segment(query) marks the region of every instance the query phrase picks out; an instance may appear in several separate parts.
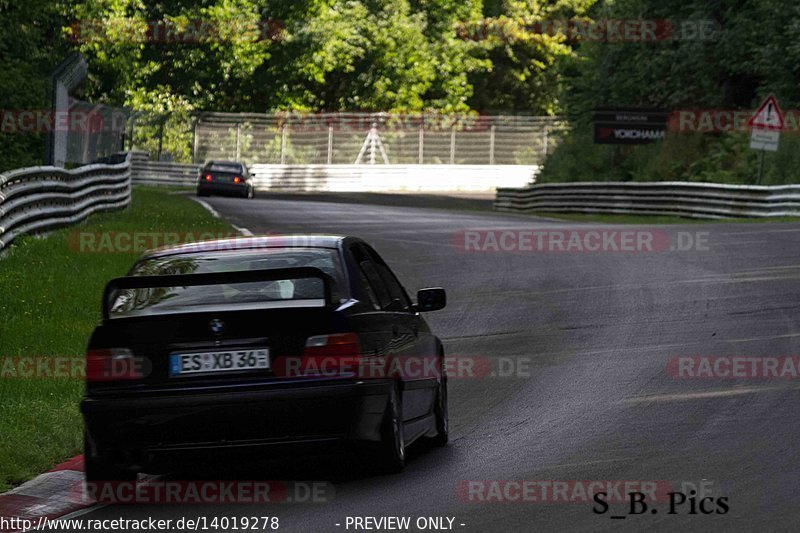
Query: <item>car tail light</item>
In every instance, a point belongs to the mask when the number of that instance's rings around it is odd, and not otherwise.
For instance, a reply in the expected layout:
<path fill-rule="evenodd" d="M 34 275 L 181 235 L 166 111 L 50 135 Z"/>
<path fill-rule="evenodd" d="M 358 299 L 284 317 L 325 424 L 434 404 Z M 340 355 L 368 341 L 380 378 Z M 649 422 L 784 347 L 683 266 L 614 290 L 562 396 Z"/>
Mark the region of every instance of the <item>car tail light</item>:
<path fill-rule="evenodd" d="M 205 177 L 205 181 L 212 181 L 212 175 L 210 174 L 206 174 Z"/>
<path fill-rule="evenodd" d="M 239 176 L 235 176 L 233 179 L 234 184 L 235 183 L 239 183 L 241 182 L 241 178 Z"/>
<path fill-rule="evenodd" d="M 133 380 L 142 378 L 146 375 L 145 359 L 141 357 L 136 357 L 126 348 L 112 348 L 110 349 L 93 349 L 88 351 L 86 357 L 86 380 L 95 382 L 112 381 Z"/>
<path fill-rule="evenodd" d="M 312 336 L 307 339 L 300 367 L 304 373 L 321 374 L 339 374 L 343 372 L 355 372 L 358 368 L 362 353 L 359 338 L 355 333 L 339 333 L 326 335 Z"/>

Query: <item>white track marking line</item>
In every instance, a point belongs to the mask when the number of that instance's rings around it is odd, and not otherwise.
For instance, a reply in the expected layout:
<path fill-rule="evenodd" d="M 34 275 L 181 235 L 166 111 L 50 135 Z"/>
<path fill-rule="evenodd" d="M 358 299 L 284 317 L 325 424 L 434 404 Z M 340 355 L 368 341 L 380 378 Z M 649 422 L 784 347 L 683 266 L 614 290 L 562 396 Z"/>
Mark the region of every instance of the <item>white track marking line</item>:
<path fill-rule="evenodd" d="M 653 395 L 628 398 L 621 400 L 621 403 L 638 403 L 661 402 L 681 401 L 712 398 L 728 397 L 749 394 L 754 394 L 762 392 L 767 392 L 795 390 L 800 387 L 752 387 L 750 388 L 738 388 L 690 393 L 672 394 Z"/>
<path fill-rule="evenodd" d="M 793 333 L 789 334 L 784 334 L 768 336 L 760 337 L 747 338 L 735 339 L 719 339 L 727 342 L 749 342 L 771 340 L 776 339 L 789 338 L 800 337 L 800 333 Z"/>
<path fill-rule="evenodd" d="M 204 201 L 196 198 L 191 198 L 205 208 L 213 217 L 220 219 L 224 219 L 211 205 Z M 242 236 L 249 237 L 255 236 L 249 229 L 241 227 L 229 222 L 233 228 L 239 232 Z"/>
<path fill-rule="evenodd" d="M 215 218 L 219 218 L 220 219 L 222 218 L 220 214 L 209 204 L 203 200 L 201 200 L 197 198 L 190 198 L 202 206 Z"/>

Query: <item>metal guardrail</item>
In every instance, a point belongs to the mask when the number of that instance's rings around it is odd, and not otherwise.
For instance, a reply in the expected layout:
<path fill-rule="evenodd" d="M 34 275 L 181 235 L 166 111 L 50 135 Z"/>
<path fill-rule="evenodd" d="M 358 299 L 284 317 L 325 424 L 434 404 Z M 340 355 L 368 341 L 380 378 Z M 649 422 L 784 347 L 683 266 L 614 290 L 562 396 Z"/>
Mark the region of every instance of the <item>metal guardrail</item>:
<path fill-rule="evenodd" d="M 800 216 L 800 185 L 766 186 L 757 186 L 680 182 L 576 182 L 568 183 L 538 184 L 524 188 L 506 188 L 498 189 L 494 206 L 497 211 L 514 212 L 592 213 L 666 215 L 708 219 L 743 217 L 767 217 Z"/>
<path fill-rule="evenodd" d="M 257 191 L 316 192 L 390 192 L 395 191 L 414 192 L 437 191 L 492 191 L 499 186 L 521 186 L 534 180 L 539 168 L 535 165 L 307 165 L 287 165 L 255 164 L 250 167 Z"/>
<path fill-rule="evenodd" d="M 402 191 L 492 191 L 499 186 L 521 186 L 533 181 L 539 169 L 536 165 L 301 165 L 252 164 L 249 168 L 257 192 L 379 192 Z M 144 154 L 134 153 L 132 176 L 133 184 L 195 187 L 199 166 L 164 162 L 153 162 L 143 159 Z"/>
<path fill-rule="evenodd" d="M 131 187 L 130 170 L 130 155 L 126 154 L 122 163 L 105 163 L 93 164 L 70 170 L 52 166 L 33 167 L 13 170 L 0 175 L 0 251 L 17 237 L 23 234 L 53 229 L 77 223 L 93 213 L 124 208 L 129 204 Z"/>
<path fill-rule="evenodd" d="M 137 184 L 172 186 L 196 186 L 197 178 L 200 165 L 175 163 L 163 161 L 149 161 L 147 153 L 141 152 L 133 152 L 131 158 L 131 171 L 132 181 Z"/>

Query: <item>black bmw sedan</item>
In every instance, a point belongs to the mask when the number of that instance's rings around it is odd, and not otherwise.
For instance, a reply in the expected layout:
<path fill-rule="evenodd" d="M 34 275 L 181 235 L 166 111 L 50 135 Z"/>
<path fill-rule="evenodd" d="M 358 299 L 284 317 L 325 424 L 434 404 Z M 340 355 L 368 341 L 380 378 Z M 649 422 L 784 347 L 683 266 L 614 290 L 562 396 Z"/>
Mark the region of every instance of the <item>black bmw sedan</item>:
<path fill-rule="evenodd" d="M 404 468 L 406 447 L 421 438 L 443 446 L 448 440 L 447 385 L 442 344 L 419 313 L 445 307 L 445 291 L 440 288 L 420 289 L 414 302 L 385 262 L 368 243 L 350 236 L 272 236 L 210 241 L 147 252 L 124 277 L 112 280 L 105 289 L 102 322 L 91 335 L 87 354 L 86 391 L 81 407 L 85 423 L 85 473 L 88 481 L 133 479 L 138 472 L 162 473 L 214 458 L 293 454 L 315 449 L 330 451 L 345 447 L 367 456 L 378 471 L 396 472 Z"/>
<path fill-rule="evenodd" d="M 253 181 L 248 169 L 244 163 L 233 161 L 209 161 L 199 170 L 196 190 L 197 196 L 209 196 L 213 194 L 253 198 L 255 193 Z"/>

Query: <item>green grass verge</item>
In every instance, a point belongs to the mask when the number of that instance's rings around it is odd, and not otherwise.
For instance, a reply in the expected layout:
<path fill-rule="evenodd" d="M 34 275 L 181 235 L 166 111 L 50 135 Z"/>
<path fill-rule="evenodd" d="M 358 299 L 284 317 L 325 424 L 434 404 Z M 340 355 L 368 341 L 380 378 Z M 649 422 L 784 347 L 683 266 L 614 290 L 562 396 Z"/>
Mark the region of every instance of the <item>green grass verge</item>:
<path fill-rule="evenodd" d="M 150 188 L 135 188 L 131 206 L 124 211 L 99 214 L 78 225 L 53 232 L 45 238 L 28 236 L 18 239 L 0 260 L 0 439 L 0 493 L 21 482 L 82 451 L 82 423 L 78 408 L 83 386 L 80 377 L 55 377 L 22 378 L 14 376 L 7 358 L 66 357 L 82 358 L 89 335 L 100 318 L 100 299 L 104 285 L 111 278 L 124 275 L 141 252 L 135 251 L 121 253 L 91 252 L 79 248 L 77 236 L 80 232 L 142 233 L 207 232 L 218 234 L 236 234 L 231 226 L 213 217 L 201 206 L 185 197 Z"/>
<path fill-rule="evenodd" d="M 705 219 L 686 218 L 674 216 L 644 215 L 587 214 L 581 213 L 566 213 L 532 212 L 528 215 L 580 222 L 589 222 L 615 224 L 639 224 L 643 225 L 662 224 L 698 224 L 721 223 L 758 223 L 781 222 L 800 222 L 800 217 L 751 218 Z"/>

